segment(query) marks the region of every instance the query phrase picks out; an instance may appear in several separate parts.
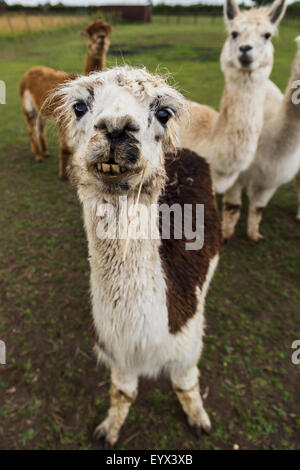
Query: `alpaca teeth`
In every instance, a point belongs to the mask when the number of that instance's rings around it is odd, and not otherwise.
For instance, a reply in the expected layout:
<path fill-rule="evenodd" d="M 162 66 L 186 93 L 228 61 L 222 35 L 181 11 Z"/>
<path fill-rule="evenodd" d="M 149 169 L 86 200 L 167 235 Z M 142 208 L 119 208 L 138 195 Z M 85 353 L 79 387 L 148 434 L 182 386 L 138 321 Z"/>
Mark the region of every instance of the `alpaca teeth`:
<path fill-rule="evenodd" d="M 112 170 L 112 171 L 115 175 L 116 174 L 120 173 L 120 169 L 119 165 L 117 165 L 113 164 L 112 166 L 111 164 Z"/>
<path fill-rule="evenodd" d="M 103 163 L 102 166 L 104 174 L 105 173 L 110 173 L 110 165 L 108 164 Z"/>
<path fill-rule="evenodd" d="M 126 168 L 122 167 L 121 167 L 117 164 L 98 163 L 96 165 L 98 171 L 102 173 L 102 172 L 106 173 L 110 173 L 112 175 L 117 175 L 121 173 L 123 173 L 127 171 Z"/>

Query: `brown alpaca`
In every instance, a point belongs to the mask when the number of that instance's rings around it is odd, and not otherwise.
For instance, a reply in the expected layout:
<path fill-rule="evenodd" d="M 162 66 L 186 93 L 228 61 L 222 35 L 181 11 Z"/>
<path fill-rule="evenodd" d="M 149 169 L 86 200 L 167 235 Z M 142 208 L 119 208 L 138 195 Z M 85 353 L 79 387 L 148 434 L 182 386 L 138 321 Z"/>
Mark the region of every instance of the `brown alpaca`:
<path fill-rule="evenodd" d="M 44 157 L 49 157 L 45 133 L 45 127 L 47 118 L 51 115 L 51 109 L 43 107 L 46 97 L 66 81 L 75 79 L 77 75 L 67 73 L 43 66 L 38 66 L 32 68 L 24 74 L 19 83 L 19 90 L 22 102 L 23 110 L 27 121 L 31 147 L 36 161 L 42 162 Z M 87 76 L 91 71 L 104 71 L 106 54 L 109 48 L 110 42 L 109 37 L 112 32 L 112 27 L 102 20 L 97 20 L 84 28 L 81 34 L 87 37 L 87 51 L 84 72 Z M 63 180 L 67 179 L 67 174 L 66 170 L 72 151 L 70 145 L 66 139 L 63 131 L 59 126 L 60 158 L 59 177 Z"/>

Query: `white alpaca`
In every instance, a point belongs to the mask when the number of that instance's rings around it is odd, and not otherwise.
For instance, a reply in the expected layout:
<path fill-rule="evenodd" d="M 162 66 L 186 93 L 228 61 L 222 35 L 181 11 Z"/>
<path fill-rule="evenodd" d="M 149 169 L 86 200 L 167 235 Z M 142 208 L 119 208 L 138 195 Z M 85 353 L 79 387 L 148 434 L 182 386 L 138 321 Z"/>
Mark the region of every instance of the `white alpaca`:
<path fill-rule="evenodd" d="M 77 187 L 78 195 L 83 206 L 84 220 L 88 241 L 91 272 L 91 290 L 94 322 L 97 335 L 98 358 L 111 368 L 111 405 L 106 419 L 97 427 L 96 434 L 112 446 L 117 441 L 120 429 L 136 396 L 139 376 L 155 376 L 163 370 L 169 375 L 176 393 L 188 418 L 189 424 L 197 429 L 210 430 L 210 421 L 201 400 L 197 365 L 202 348 L 205 297 L 218 261 L 221 242 L 221 232 L 207 163 L 193 152 L 185 150 L 174 153 L 177 123 L 184 109 L 184 99 L 159 76 L 152 76 L 143 69 L 121 67 L 74 80 L 59 91 L 55 98 L 61 103 L 57 113 L 60 125 L 66 126 L 67 136 L 74 141 L 75 151 L 72 163 L 71 176 Z M 195 205 L 202 202 L 205 206 L 205 235 L 203 249 L 187 250 L 184 239 L 174 239 L 173 222 L 168 222 L 171 227 L 171 239 L 163 239 L 155 223 L 154 237 L 131 239 L 124 259 L 126 240 L 114 235 L 115 222 L 126 224 L 128 220 L 128 211 L 118 196 L 123 196 L 131 209 L 141 187 L 140 201 L 146 209 L 154 208 L 155 221 L 158 215 L 157 204 L 178 205 L 182 209 L 185 203 Z M 148 221 L 142 213 L 138 213 L 134 221 L 139 228 L 146 229 Z M 111 204 L 112 211 L 105 211 L 103 204 Z"/>
<path fill-rule="evenodd" d="M 224 196 L 223 215 L 223 234 L 226 239 L 232 238 L 235 226 L 239 218 L 241 206 L 241 195 L 243 187 L 246 187 L 249 199 L 248 235 L 253 241 L 258 241 L 263 238 L 259 231 L 259 227 L 262 217 L 262 213 L 279 186 L 292 180 L 300 169 L 300 47 L 300 38 L 297 38 L 298 50 L 292 66 L 292 70 L 290 80 L 284 96 L 274 88 L 273 92 L 268 95 L 266 100 L 265 121 L 262 133 L 260 137 L 257 152 L 253 162 L 247 171 L 242 173 L 234 185 Z"/>
<path fill-rule="evenodd" d="M 255 155 L 258 139 L 262 129 L 263 123 L 264 104 L 266 91 L 270 84 L 268 80 L 273 64 L 273 47 L 271 39 L 285 11 L 285 0 L 278 0 L 268 9 L 262 8 L 240 11 L 234 0 L 226 0 L 224 10 L 225 19 L 227 24 L 228 36 L 221 54 L 221 67 L 225 77 L 225 86 L 221 103 L 220 113 L 206 106 L 193 102 L 189 102 L 190 112 L 190 122 L 182 122 L 180 133 L 180 142 L 182 147 L 191 149 L 208 160 L 211 166 L 213 182 L 216 192 L 223 193 L 230 188 L 240 173 L 249 167 Z"/>

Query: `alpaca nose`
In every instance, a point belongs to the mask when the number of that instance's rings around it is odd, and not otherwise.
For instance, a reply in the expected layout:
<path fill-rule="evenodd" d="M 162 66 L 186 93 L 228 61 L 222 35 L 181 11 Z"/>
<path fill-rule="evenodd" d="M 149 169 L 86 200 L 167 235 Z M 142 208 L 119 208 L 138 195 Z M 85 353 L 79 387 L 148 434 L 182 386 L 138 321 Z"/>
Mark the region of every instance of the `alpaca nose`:
<path fill-rule="evenodd" d="M 94 126 L 95 131 L 96 130 L 100 130 L 104 131 L 107 137 L 111 140 L 111 139 L 115 139 L 123 134 L 126 126 L 126 123 L 122 123 L 117 124 L 117 123 L 114 124 L 104 119 L 100 121 Z"/>
<path fill-rule="evenodd" d="M 240 52 L 242 52 L 244 54 L 248 53 L 249 51 L 253 49 L 253 46 L 246 44 L 248 45 L 243 45 L 239 47 Z"/>
<path fill-rule="evenodd" d="M 114 140 L 118 138 L 124 134 L 125 128 L 125 127 L 123 128 L 117 128 L 113 129 L 109 132 L 108 130 L 106 133 L 106 134 L 109 139 L 110 140 Z"/>
<path fill-rule="evenodd" d="M 121 137 L 125 136 L 125 131 L 135 132 L 139 131 L 139 126 L 135 124 L 131 118 L 127 115 L 121 116 L 116 119 L 104 118 L 100 119 L 96 125 L 94 126 L 95 130 L 103 130 L 106 134 L 107 138 L 111 141 L 113 141 Z"/>

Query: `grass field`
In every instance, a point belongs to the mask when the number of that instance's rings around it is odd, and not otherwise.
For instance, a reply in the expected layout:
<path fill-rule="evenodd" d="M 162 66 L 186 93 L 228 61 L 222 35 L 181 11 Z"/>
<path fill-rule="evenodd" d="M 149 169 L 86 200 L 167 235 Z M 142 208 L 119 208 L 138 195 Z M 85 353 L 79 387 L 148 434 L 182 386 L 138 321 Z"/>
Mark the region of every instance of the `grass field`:
<path fill-rule="evenodd" d="M 89 20 L 87 17 L 73 15 L 41 14 L 30 15 L 21 13 L 14 13 L 12 14 L 0 16 L 0 38 L 5 39 L 17 39 L 20 37 L 29 36 L 38 33 L 46 33 L 55 32 L 59 29 L 64 29 L 77 26 Z"/>
<path fill-rule="evenodd" d="M 33 40 L 29 38 L 18 43 L 2 40 L 0 52 L 0 79 L 7 83 L 7 105 L 1 105 L 0 122 L 0 197 L 0 338 L 7 344 L 7 366 L 0 366 L 0 448 L 19 449 L 94 449 L 102 446 L 91 438 L 93 429 L 103 418 L 108 406 L 109 373 L 103 368 L 97 368 L 92 349 L 87 253 L 80 208 L 73 187 L 58 180 L 57 136 L 53 124 L 48 126 L 48 139 L 52 157 L 40 165 L 35 163 L 30 151 L 17 88 L 19 79 L 29 67 L 41 64 L 73 72 L 82 72 L 86 44 L 76 31 L 65 31 Z M 197 439 L 186 425 L 185 418 L 167 380 L 141 381 L 139 396 L 122 431 L 118 449 L 232 449 L 234 445 L 252 449 L 300 449 L 300 413 L 299 390 L 300 367 L 291 363 L 291 343 L 300 337 L 299 294 L 300 262 L 300 227 L 295 220 L 296 192 L 292 183 L 279 189 L 266 211 L 262 229 L 267 241 L 256 246 L 245 238 L 245 214 L 239 225 L 236 238 L 224 247 L 221 262 L 208 296 L 206 312 L 207 324 L 204 353 L 200 363 L 202 392 L 213 423 L 213 434 Z M 224 36 L 222 21 L 199 18 L 197 25 L 190 18 L 178 24 L 161 19 L 145 25 L 118 25 L 114 30 L 108 65 L 121 64 L 146 65 L 151 71 L 167 69 L 172 72 L 179 87 L 187 97 L 218 107 L 223 85 L 218 60 Z M 293 23 L 284 23 L 279 37 L 274 42 L 276 51 L 273 79 L 283 89 L 287 82 L 295 49 L 293 38 L 300 33 Z"/>

